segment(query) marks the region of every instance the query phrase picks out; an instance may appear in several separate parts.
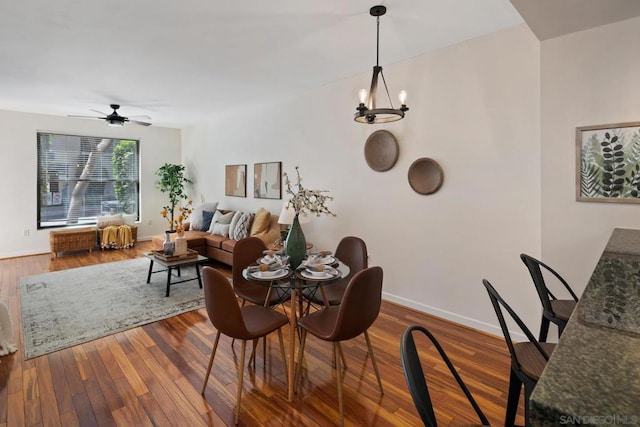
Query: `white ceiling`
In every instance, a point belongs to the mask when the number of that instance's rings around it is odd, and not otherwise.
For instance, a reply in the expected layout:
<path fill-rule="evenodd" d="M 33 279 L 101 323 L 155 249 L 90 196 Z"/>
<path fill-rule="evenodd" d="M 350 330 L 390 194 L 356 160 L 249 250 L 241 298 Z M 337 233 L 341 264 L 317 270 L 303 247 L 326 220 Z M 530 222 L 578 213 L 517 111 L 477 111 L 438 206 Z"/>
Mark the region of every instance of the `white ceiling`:
<path fill-rule="evenodd" d="M 510 0 L 540 41 L 579 31 L 608 24 L 640 15 L 640 1 L 635 0 Z"/>
<path fill-rule="evenodd" d="M 26 0 L 0 2 L 0 109 L 60 115 L 92 115 L 91 108 L 109 113 L 108 103 L 122 104 L 122 115 L 149 115 L 155 125 L 179 127 L 249 104 L 287 96 L 361 73 L 370 73 L 375 61 L 375 19 L 369 15 L 369 8 L 377 3 L 373 0 L 327 0 L 323 1 L 259 0 L 228 1 L 122 0 L 101 1 L 81 0 Z M 396 62 L 521 23 L 522 19 L 509 0 L 386 0 L 387 14 L 381 18 L 380 66 Z M 354 109 L 358 96 L 354 92 Z"/>
<path fill-rule="evenodd" d="M 63 115 L 92 115 L 91 108 L 109 113 L 108 103 L 119 103 L 123 115 L 147 114 L 155 125 L 178 127 L 250 103 L 286 96 L 364 72 L 370 73 L 375 61 L 375 19 L 369 15 L 369 8 L 376 4 L 375 0 L 295 0 L 244 0 L 240 1 L 170 0 L 30 0 L 0 2 L 0 109 Z M 518 24 L 522 20 L 508 0 L 386 0 L 387 14 L 381 18 L 381 66 Z"/>

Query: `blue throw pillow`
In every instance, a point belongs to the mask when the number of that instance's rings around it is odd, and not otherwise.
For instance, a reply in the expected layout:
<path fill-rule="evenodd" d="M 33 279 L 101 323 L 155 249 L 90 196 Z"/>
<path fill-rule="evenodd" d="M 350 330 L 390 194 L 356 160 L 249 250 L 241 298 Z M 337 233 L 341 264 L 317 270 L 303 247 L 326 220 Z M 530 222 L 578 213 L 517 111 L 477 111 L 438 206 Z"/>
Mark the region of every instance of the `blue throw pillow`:
<path fill-rule="evenodd" d="M 199 231 L 208 231 L 213 217 L 214 216 L 214 212 L 204 211 L 202 213 L 202 222 Z"/>

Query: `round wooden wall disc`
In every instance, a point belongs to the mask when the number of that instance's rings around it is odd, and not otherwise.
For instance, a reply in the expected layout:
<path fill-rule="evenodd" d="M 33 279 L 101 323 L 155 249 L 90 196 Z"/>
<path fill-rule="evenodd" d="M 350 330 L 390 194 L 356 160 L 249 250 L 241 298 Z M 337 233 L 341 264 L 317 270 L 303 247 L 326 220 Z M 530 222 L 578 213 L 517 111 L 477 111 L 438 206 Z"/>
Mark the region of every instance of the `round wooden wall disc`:
<path fill-rule="evenodd" d="M 365 144 L 364 151 L 365 158 L 367 163 L 373 170 L 382 172 L 391 169 L 395 164 L 399 155 L 399 146 L 397 141 L 393 134 L 385 130 L 379 130 L 372 133 L 368 138 Z"/>
<path fill-rule="evenodd" d="M 439 190 L 443 182 L 443 171 L 440 165 L 434 160 L 430 158 L 421 158 L 414 161 L 411 165 L 408 172 L 408 180 L 411 187 L 414 191 L 420 194 L 426 195 L 434 193 Z"/>

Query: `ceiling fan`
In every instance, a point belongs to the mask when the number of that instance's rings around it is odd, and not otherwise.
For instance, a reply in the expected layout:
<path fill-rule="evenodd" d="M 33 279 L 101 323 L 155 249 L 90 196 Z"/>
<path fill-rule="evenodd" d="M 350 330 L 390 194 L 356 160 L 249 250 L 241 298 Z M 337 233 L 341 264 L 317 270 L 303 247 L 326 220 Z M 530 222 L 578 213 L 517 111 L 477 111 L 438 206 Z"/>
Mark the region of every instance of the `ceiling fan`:
<path fill-rule="evenodd" d="M 70 115 L 67 117 L 82 118 L 94 118 L 102 120 L 105 120 L 108 125 L 113 126 L 124 126 L 125 123 L 128 122 L 144 126 L 150 126 L 152 123 L 136 120 L 132 120 L 132 118 L 139 118 L 148 120 L 152 119 L 148 116 L 144 115 L 140 115 L 127 117 L 120 115 L 117 111 L 121 106 L 117 104 L 111 104 L 110 107 L 114 110 L 109 114 L 100 111 L 91 109 L 90 111 L 93 111 L 104 116 L 105 117 Z"/>

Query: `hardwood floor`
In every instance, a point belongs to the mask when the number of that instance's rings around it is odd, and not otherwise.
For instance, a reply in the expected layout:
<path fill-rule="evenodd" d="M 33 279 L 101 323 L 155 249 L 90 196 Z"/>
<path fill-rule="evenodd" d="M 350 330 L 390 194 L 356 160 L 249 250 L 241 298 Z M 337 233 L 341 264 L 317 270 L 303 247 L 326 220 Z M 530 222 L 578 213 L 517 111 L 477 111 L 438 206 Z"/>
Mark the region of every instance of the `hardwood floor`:
<path fill-rule="evenodd" d="M 19 348 L 15 354 L 0 358 L 0 426 L 146 425 L 181 426 L 232 425 L 237 383 L 236 368 L 240 345 L 222 336 L 204 400 L 200 393 L 215 333 L 204 309 L 188 313 L 29 360 L 23 360 L 22 328 L 20 312 L 19 277 L 34 274 L 138 257 L 150 248 L 149 242 L 140 242 L 133 249 L 64 255 L 54 260 L 48 254 L 0 260 L 0 299 L 8 305 L 14 324 L 15 341 Z M 399 342 L 402 331 L 410 324 L 423 324 L 437 336 L 493 426 L 503 424 L 510 363 L 504 340 L 469 328 L 384 301 L 379 318 L 369 331 L 383 382 L 385 395 L 381 397 L 362 336 L 342 344 L 348 366 L 345 377 L 344 398 L 346 424 L 373 426 L 421 425 L 405 383 L 399 355 Z M 283 369 L 277 337 L 268 339 L 266 362 L 260 347 L 255 368 L 246 368 L 239 425 L 296 426 L 333 426 L 338 418 L 336 382 L 331 367 L 331 344 L 309 337 L 305 354 L 302 384 L 293 402 L 286 400 L 286 374 Z M 421 354 L 430 384 L 431 395 L 441 425 L 458 425 L 478 422 L 441 361 L 432 350 Z M 417 338 L 418 345 L 424 349 L 427 343 Z M 523 423 L 522 404 L 517 422 Z M 230 270 L 218 266 L 229 275 Z"/>

